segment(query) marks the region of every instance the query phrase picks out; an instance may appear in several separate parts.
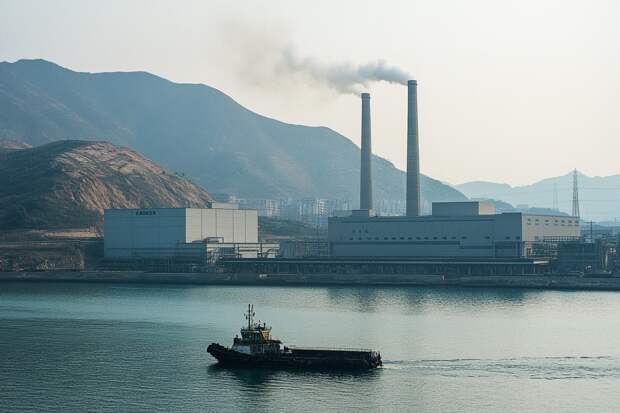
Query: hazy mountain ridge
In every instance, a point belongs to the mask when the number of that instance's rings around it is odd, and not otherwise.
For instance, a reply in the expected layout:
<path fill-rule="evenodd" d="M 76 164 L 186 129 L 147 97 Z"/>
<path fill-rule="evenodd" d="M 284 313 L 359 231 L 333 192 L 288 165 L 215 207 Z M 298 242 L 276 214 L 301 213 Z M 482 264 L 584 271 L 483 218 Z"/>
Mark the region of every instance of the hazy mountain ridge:
<path fill-rule="evenodd" d="M 213 199 L 208 193 L 185 178 L 169 173 L 158 165 L 127 148 L 116 146 L 106 142 L 60 141 L 33 148 L 17 150 L 0 154 L 0 228 L 75 228 L 101 225 L 103 208 L 177 207 L 186 206 L 203 207 Z"/>
<path fill-rule="evenodd" d="M 28 144 L 23 142 L 12 140 L 4 139 L 0 139 L 0 152 L 4 152 L 17 150 L 29 148 L 32 146 Z"/>
<path fill-rule="evenodd" d="M 472 200 L 477 201 L 489 202 L 493 204 L 495 208 L 496 213 L 505 213 L 520 212 L 532 214 L 547 215 L 569 215 L 567 213 L 550 208 L 538 207 L 522 207 L 518 208 L 504 201 L 487 198 L 471 198 Z"/>
<path fill-rule="evenodd" d="M 563 212 L 572 214 L 572 197 L 573 171 L 562 176 L 547 178 L 530 185 L 512 187 L 507 184 L 501 184 L 490 182 L 476 181 L 454 186 L 470 198 L 489 198 L 504 201 L 516 206 L 526 203 L 529 207 L 552 208 L 554 203 L 554 194 L 557 190 L 558 209 Z M 612 221 L 618 217 L 620 209 L 620 175 L 614 175 L 603 177 L 597 176 L 591 177 L 578 172 L 578 182 L 581 218 L 599 221 Z"/>
<path fill-rule="evenodd" d="M 22 60 L 15 63 L 0 63 L 0 106 L 7 109 L 0 112 L 0 136 L 35 145 L 63 139 L 105 140 L 130 147 L 170 169 L 184 173 L 212 192 L 228 192 L 244 197 L 267 198 L 293 198 L 316 197 L 357 200 L 359 196 L 359 148 L 345 137 L 325 127 L 311 127 L 288 124 L 259 115 L 243 107 L 221 92 L 206 85 L 177 84 L 144 72 L 118 73 L 77 73 L 43 60 Z M 373 161 L 375 199 L 405 199 L 405 174 L 384 159 L 374 156 Z M 422 198 L 428 200 L 465 200 L 464 196 L 452 188 L 428 177 L 422 177 Z"/>

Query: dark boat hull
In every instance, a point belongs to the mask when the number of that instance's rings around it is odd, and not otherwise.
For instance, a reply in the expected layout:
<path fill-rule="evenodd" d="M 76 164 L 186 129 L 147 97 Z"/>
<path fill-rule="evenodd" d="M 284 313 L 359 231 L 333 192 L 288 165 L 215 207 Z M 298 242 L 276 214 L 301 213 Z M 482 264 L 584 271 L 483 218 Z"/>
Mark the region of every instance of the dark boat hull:
<path fill-rule="evenodd" d="M 223 365 L 257 367 L 296 369 L 369 369 L 378 367 L 382 365 L 381 358 L 378 353 L 370 351 L 344 350 L 296 349 L 285 353 L 249 355 L 235 351 L 215 343 L 208 346 L 207 351 Z"/>

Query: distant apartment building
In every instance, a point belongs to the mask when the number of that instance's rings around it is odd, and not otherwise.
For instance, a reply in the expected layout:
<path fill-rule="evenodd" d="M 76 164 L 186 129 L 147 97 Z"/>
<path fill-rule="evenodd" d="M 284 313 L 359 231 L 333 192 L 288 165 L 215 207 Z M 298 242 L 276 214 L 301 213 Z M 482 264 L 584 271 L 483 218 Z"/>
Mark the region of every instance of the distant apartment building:
<path fill-rule="evenodd" d="M 333 216 L 339 211 L 351 211 L 353 208 L 353 204 L 351 200 L 335 199 L 327 199 L 326 204 L 329 216 Z"/>
<path fill-rule="evenodd" d="M 222 203 L 235 204 L 239 204 L 239 199 L 234 195 L 226 193 L 212 193 L 211 195 L 214 199 L 217 202 Z"/>
<path fill-rule="evenodd" d="M 244 209 L 252 209 L 257 211 L 258 216 L 273 217 L 280 217 L 280 201 L 273 199 L 240 199 L 240 207 Z"/>
<path fill-rule="evenodd" d="M 259 217 L 260 216 L 285 219 L 293 221 L 302 222 L 313 227 L 326 227 L 329 217 L 352 209 L 352 200 L 344 200 L 317 198 L 290 199 L 258 199 L 250 198 L 238 199 L 233 197 L 229 199 L 227 194 L 213 194 L 216 200 L 224 202 L 226 199 L 230 203 L 232 199 L 236 200 L 240 208 L 247 209 L 256 210 Z"/>
<path fill-rule="evenodd" d="M 399 216 L 405 214 L 406 208 L 404 200 L 380 200 L 375 202 L 375 211 L 378 215 L 383 216 Z"/>

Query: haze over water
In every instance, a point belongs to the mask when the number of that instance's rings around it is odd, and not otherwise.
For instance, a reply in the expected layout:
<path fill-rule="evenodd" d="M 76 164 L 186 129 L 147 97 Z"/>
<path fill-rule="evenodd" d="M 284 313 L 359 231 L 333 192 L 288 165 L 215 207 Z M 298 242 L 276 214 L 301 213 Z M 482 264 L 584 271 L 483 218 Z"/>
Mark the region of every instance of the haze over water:
<path fill-rule="evenodd" d="M 504 289 L 463 289 L 346 287 L 314 288 L 181 286 L 158 286 L 99 284 L 2 283 L 0 293 L 0 411 L 259 411 L 358 411 L 363 408 L 376 411 L 617 411 L 620 404 L 620 294 L 604 292 L 565 292 Z M 248 303 L 254 303 L 258 318 L 274 326 L 273 334 L 287 343 L 296 345 L 370 347 L 381 350 L 385 366 L 372 372 L 356 373 L 285 372 L 218 368 L 205 350 L 211 341 L 229 345 L 243 322 L 243 310 Z"/>

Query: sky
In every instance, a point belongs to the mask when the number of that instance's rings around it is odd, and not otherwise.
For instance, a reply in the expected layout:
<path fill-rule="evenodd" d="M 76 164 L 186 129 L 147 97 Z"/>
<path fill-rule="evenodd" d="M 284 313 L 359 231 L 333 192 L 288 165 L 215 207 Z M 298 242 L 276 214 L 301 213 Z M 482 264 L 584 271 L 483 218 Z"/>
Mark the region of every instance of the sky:
<path fill-rule="evenodd" d="M 510 0 L 297 1 L 63 1 L 0 0 L 0 61 L 14 61 L 24 58 L 44 58 L 76 71 L 147 71 L 176 82 L 201 83 L 213 86 L 255 112 L 290 123 L 328 126 L 359 144 L 361 103 L 357 92 L 371 92 L 373 151 L 403 169 L 406 162 L 406 87 L 394 83 L 370 82 L 343 90 L 322 79 L 333 68 L 345 70 L 382 61 L 391 68 L 410 74 L 418 83 L 421 171 L 431 177 L 454 184 L 482 180 L 521 185 L 566 173 L 575 168 L 590 176 L 620 174 L 620 29 L 620 2 L 599 0 Z"/>

